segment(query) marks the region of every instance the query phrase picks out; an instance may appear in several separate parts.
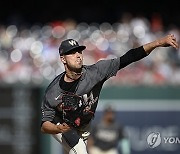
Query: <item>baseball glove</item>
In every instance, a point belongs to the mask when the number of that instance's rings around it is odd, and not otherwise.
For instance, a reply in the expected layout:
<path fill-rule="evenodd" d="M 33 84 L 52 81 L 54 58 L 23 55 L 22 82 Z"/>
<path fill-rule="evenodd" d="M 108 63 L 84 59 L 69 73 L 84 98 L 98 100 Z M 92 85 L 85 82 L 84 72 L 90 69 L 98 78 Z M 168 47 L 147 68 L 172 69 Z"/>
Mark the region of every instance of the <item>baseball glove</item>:
<path fill-rule="evenodd" d="M 69 125 L 76 128 L 80 126 L 82 121 L 83 113 L 84 110 L 86 106 L 84 104 L 82 97 L 79 96 L 72 93 L 68 93 L 70 92 L 66 93 L 63 93 L 62 98 L 61 96 L 61 101 L 60 105 L 62 110 L 63 121 Z"/>

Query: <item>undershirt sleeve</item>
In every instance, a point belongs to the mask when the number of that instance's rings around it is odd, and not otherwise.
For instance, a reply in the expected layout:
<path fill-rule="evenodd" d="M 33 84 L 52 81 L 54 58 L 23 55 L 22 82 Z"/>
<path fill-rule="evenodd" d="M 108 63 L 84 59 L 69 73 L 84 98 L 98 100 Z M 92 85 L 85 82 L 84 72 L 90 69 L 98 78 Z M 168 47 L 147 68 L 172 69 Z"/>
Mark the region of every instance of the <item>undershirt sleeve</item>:
<path fill-rule="evenodd" d="M 143 58 L 147 56 L 148 55 L 145 51 L 143 47 L 144 46 L 140 46 L 140 47 L 132 49 L 127 52 L 122 56 L 120 58 L 120 64 L 119 69 L 123 68 L 130 64 Z"/>

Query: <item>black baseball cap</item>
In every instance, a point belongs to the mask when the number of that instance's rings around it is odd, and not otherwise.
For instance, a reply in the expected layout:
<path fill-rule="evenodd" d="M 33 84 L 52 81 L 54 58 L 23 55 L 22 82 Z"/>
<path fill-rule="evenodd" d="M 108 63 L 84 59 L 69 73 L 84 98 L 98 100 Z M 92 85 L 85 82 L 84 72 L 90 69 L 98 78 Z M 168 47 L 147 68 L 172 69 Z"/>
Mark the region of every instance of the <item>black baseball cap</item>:
<path fill-rule="evenodd" d="M 62 41 L 59 48 L 59 54 L 62 55 L 66 54 L 71 51 L 73 50 L 77 50 L 82 51 L 87 47 L 85 46 L 80 46 L 76 40 L 72 39 L 68 39 L 63 41 Z"/>

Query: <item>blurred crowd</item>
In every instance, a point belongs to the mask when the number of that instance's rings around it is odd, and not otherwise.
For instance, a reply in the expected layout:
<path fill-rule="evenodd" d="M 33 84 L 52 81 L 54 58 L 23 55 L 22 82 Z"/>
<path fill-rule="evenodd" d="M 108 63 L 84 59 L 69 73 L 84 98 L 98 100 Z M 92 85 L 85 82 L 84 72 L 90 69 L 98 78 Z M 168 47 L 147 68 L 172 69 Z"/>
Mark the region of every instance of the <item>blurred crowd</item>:
<path fill-rule="evenodd" d="M 133 17 L 129 14 L 125 14 L 120 20 L 115 23 L 111 24 L 107 22 L 101 23 L 86 23 L 84 22 L 78 23 L 70 18 L 64 21 L 55 21 L 43 25 L 39 23 L 30 26 L 24 25 L 0 25 L 0 83 L 11 84 L 21 83 L 22 84 L 28 84 L 41 86 L 44 84 L 48 83 L 64 69 L 59 59 L 58 49 L 61 41 L 68 38 L 73 38 L 80 42 L 80 44 L 86 45 L 87 49 L 84 53 L 84 64 L 92 64 L 101 59 L 107 59 L 121 56 L 129 50 L 129 49 L 134 48 L 154 40 L 167 34 L 172 33 L 176 36 L 178 42 L 180 42 L 180 28 L 177 26 L 172 24 L 168 27 L 164 27 L 161 18 L 155 14 L 151 21 L 144 17 L 143 16 Z M 178 51 L 171 47 L 169 48 L 158 48 L 147 57 L 137 62 L 130 65 L 118 72 L 117 76 L 106 82 L 106 85 L 180 85 L 180 50 Z"/>

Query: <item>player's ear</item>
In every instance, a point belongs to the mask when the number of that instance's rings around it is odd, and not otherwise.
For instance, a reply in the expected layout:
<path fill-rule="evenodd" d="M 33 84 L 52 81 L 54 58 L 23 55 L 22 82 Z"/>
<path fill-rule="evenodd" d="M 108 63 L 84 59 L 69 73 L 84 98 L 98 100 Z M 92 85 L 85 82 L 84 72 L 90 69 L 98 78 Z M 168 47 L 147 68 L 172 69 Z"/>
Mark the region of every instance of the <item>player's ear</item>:
<path fill-rule="evenodd" d="M 66 60 L 64 56 L 60 56 L 60 58 L 63 64 L 67 63 L 66 62 Z"/>

